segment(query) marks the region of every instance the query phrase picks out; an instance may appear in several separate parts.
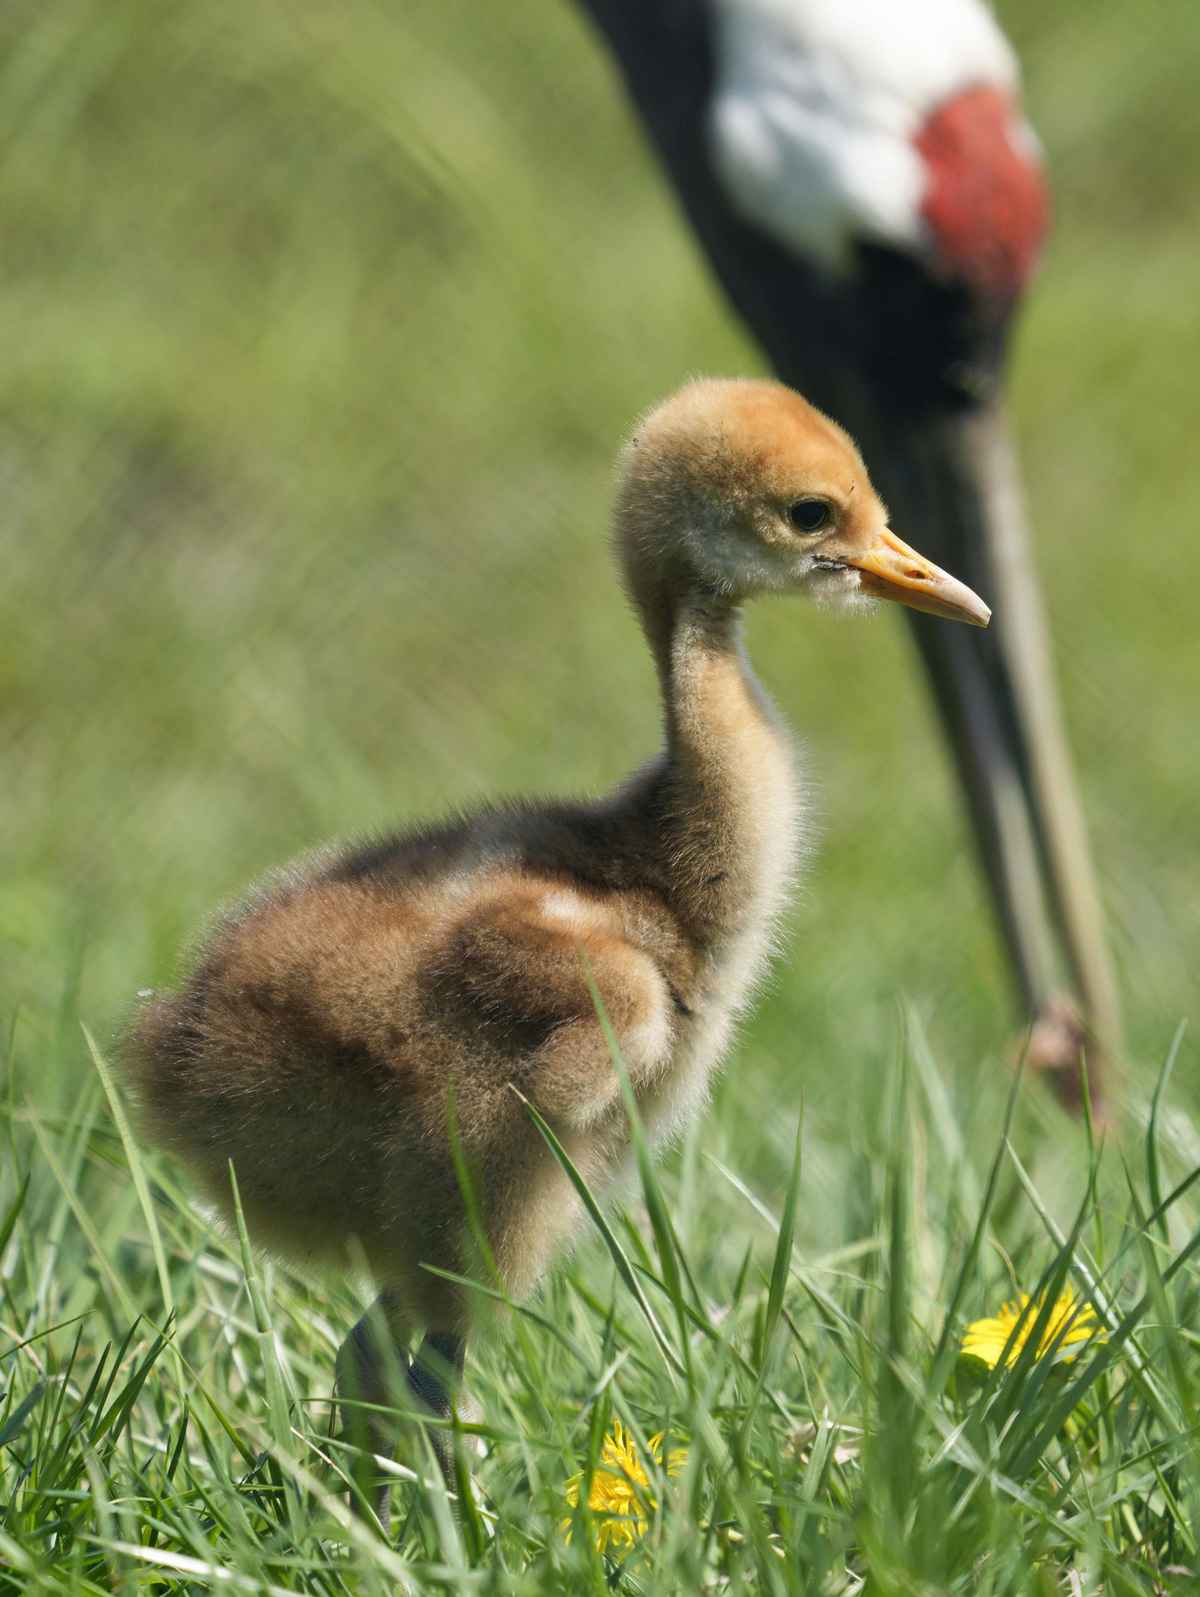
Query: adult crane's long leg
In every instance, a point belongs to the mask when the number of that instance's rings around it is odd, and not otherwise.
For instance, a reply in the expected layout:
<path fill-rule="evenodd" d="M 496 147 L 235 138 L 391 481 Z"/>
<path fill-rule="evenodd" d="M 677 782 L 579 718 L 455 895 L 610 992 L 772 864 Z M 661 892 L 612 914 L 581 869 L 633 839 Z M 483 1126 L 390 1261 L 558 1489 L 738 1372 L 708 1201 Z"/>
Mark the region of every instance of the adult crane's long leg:
<path fill-rule="evenodd" d="M 1077 1046 L 1063 1021 L 1060 994 L 1068 982 L 1082 1004 L 1092 1085 L 1096 1091 L 1102 1058 L 1115 1047 L 1120 1030 L 1117 1000 L 1081 809 L 1059 715 L 1049 648 L 1003 416 L 996 408 L 940 419 L 925 418 L 918 432 L 895 423 L 882 430 L 874 453 L 891 461 L 891 472 L 883 471 L 896 527 L 920 536 L 992 603 L 995 615 L 990 629 L 946 638 L 914 615 L 913 633 L 959 770 L 981 856 L 992 887 L 1000 922 L 1031 1018 L 1041 1022 L 1041 1062 L 1063 1067 L 1057 1084 L 1068 1099 L 1078 1092 Z"/>
<path fill-rule="evenodd" d="M 1026 792 L 1013 741 L 996 704 L 993 687 L 979 652 L 969 647 L 942 651 L 932 644 L 928 627 L 914 626 L 913 633 L 963 789 L 973 833 L 992 893 L 1000 926 L 1028 1013 L 1036 1017 L 1052 1000 L 1061 980 L 1042 880 L 1038 846 L 1028 808 Z"/>
<path fill-rule="evenodd" d="M 1102 904 L 1087 839 L 1087 831 L 1060 711 L 1048 630 L 1032 556 L 1020 477 L 1005 416 L 998 408 L 968 417 L 962 432 L 974 479 L 983 484 L 991 506 L 990 525 L 994 592 L 1008 619 L 997 637 L 1014 704 L 1029 806 L 1048 873 L 1054 910 L 1092 1033 L 1103 1053 L 1119 1046 L 1121 1023 L 1118 993 L 1105 933 Z"/>

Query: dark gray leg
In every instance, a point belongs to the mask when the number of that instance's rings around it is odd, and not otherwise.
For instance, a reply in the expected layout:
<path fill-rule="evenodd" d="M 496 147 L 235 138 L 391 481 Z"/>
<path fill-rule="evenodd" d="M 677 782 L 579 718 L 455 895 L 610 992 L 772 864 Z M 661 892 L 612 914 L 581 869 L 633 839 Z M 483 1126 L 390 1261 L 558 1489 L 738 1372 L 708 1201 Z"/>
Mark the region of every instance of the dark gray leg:
<path fill-rule="evenodd" d="M 425 1337 L 408 1373 L 409 1387 L 418 1405 L 440 1419 L 450 1420 L 452 1399 L 460 1388 L 465 1356 L 465 1340 L 455 1334 L 431 1332 Z M 453 1434 L 450 1428 L 426 1427 L 426 1433 L 448 1488 L 455 1490 Z"/>
<path fill-rule="evenodd" d="M 403 1348 L 408 1328 L 394 1299 L 385 1291 L 356 1324 L 341 1347 L 337 1360 L 337 1395 L 350 1401 L 340 1407 L 340 1435 L 363 1452 L 391 1456 L 401 1422 L 392 1416 L 358 1406 L 366 1404 L 429 1413 L 440 1419 L 450 1417 L 452 1395 L 460 1381 L 466 1345 L 461 1337 L 448 1333 L 429 1333 L 411 1365 Z M 366 1455 L 354 1459 L 354 1478 L 387 1528 L 389 1485 L 377 1481 L 377 1468 Z M 432 1426 L 424 1428 L 449 1489 L 455 1489 L 452 1433 L 447 1429 Z M 426 1456 L 423 1444 L 415 1448 L 413 1461 L 419 1468 Z"/>
<path fill-rule="evenodd" d="M 407 1375 L 407 1358 L 404 1348 L 407 1330 L 396 1306 L 385 1291 L 354 1325 L 338 1352 L 336 1364 L 336 1389 L 338 1397 L 349 1401 L 338 1405 L 338 1430 L 342 1439 L 362 1451 L 351 1459 L 351 1472 L 358 1486 L 374 1508 L 386 1530 L 389 1522 L 389 1485 L 378 1481 L 378 1469 L 365 1454 L 374 1453 L 391 1456 L 395 1427 L 388 1416 L 358 1405 L 391 1405 Z"/>

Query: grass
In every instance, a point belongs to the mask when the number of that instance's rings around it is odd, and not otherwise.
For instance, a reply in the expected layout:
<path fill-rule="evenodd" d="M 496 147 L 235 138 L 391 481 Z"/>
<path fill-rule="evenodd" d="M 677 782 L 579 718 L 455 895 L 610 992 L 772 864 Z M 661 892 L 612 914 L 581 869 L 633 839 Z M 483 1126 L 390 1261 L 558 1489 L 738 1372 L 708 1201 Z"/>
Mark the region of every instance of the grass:
<path fill-rule="evenodd" d="M 343 1285 L 320 1293 L 211 1225 L 162 1166 L 148 1167 L 129 1138 L 101 1056 L 65 1119 L 13 1108 L 14 1170 L 37 1166 L 37 1182 L 22 1178 L 3 1217 L 4 1317 L 17 1339 L 5 1360 L 0 1591 L 208 1590 L 308 1592 L 444 1591 L 1137 1592 L 1193 1590 L 1200 1520 L 1194 1332 L 1200 1240 L 1195 1181 L 1147 1128 L 1137 1169 L 1094 1150 L 1077 1212 L 1060 1228 L 1015 1149 L 1030 1142 L 1030 1105 L 992 1103 L 1002 1132 L 967 1137 L 948 1110 L 947 1085 L 915 1025 L 871 1129 L 872 1155 L 846 1186 L 814 1192 L 801 1133 L 779 1210 L 752 1178 L 706 1151 L 696 1130 L 667 1177 L 643 1160 L 640 1191 L 530 1304 L 506 1312 L 470 1369 L 483 1420 L 463 1430 L 479 1446 L 478 1508 L 455 1519 L 432 1467 L 412 1452 L 398 1470 L 395 1538 L 345 1507 L 346 1449 L 327 1435 L 333 1350 L 358 1306 Z M 1028 1324 L 1024 1348 L 992 1372 L 958 1353 L 964 1322 L 1013 1295 L 1018 1282 L 1039 1302 L 1073 1285 L 1108 1334 L 1038 1358 L 1042 1322 Z M 592 1482 L 614 1419 L 635 1439 L 647 1474 L 644 1536 L 601 1557 L 586 1513 L 566 1503 L 572 1476 Z M 854 1217 L 842 1245 L 817 1254 L 794 1245 L 811 1203 Z M 653 1466 L 646 1438 L 660 1431 L 683 1457 L 673 1478 Z"/>
<path fill-rule="evenodd" d="M 180 1171 L 129 1140 L 81 1026 L 103 1060 L 136 988 L 163 981 L 212 905 L 294 850 L 508 790 L 596 790 L 636 761 L 657 735 L 649 670 L 609 573 L 603 535 L 612 449 L 634 414 L 690 371 L 753 371 L 759 362 L 709 285 L 592 42 L 570 6 L 146 0 L 17 0 L 0 24 L 2 273 L 0 743 L 7 779 L 0 1000 L 7 1018 L 0 1173 L 0 1581 L 15 1590 L 495 1590 L 1017 1592 L 1186 1590 L 1196 1559 L 1194 1187 L 1172 1194 L 1199 1165 L 1195 1028 L 1171 1051 L 1200 967 L 1193 595 L 1199 582 L 1192 178 L 1197 30 L 1106 0 L 1003 4 L 1055 179 L 1059 225 L 1018 348 L 1013 394 L 1071 725 L 1126 999 L 1131 1044 L 1117 1124 L 1102 1155 L 1031 1088 L 1008 1115 L 1011 995 L 932 722 L 898 627 L 767 607 L 751 626 L 755 659 L 806 742 L 823 834 L 776 972 L 700 1126 L 522 1310 L 502 1315 L 471 1368 L 482 1415 L 481 1518 L 456 1528 L 437 1493 L 403 1482 L 394 1542 L 347 1518 L 325 1427 L 334 1349 L 361 1306 L 354 1283 L 306 1283 L 219 1232 L 190 1203 Z M 689 1453 L 620 1574 L 560 1530 L 568 1479 L 593 1469 L 612 1417 Z M 1107 1343 L 1055 1371 L 1029 1361 L 982 1385 L 952 1356 L 966 1322 L 1068 1276 L 1111 1324 Z"/>

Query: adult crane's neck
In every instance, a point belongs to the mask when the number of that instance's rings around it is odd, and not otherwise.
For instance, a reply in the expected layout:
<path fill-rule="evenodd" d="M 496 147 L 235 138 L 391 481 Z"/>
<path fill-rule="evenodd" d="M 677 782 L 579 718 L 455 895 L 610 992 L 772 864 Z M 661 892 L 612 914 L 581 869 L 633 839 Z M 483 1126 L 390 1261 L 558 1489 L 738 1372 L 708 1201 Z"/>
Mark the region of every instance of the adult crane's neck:
<path fill-rule="evenodd" d="M 792 746 L 769 700 L 753 674 L 742 643 L 740 607 L 733 601 L 695 585 L 667 583 L 647 574 L 630 582 L 659 673 L 667 742 L 657 776 L 659 844 L 672 895 L 681 914 L 701 941 L 717 944 L 757 927 L 765 934 L 787 891 L 797 851 L 800 803 Z"/>

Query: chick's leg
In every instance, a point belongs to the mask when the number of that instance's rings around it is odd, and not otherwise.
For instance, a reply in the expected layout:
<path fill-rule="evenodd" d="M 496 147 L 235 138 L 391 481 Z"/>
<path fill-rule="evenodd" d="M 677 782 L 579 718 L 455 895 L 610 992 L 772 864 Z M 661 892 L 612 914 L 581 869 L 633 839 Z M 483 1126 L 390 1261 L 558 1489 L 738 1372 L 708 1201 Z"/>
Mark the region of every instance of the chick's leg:
<path fill-rule="evenodd" d="M 465 1339 L 456 1332 L 429 1332 L 411 1363 L 404 1350 L 409 1325 L 394 1297 L 385 1290 L 355 1325 L 343 1344 L 336 1361 L 341 1437 L 358 1449 L 353 1466 L 354 1480 L 386 1529 L 389 1516 L 389 1482 L 380 1479 L 371 1455 L 392 1456 L 403 1423 L 395 1413 L 380 1412 L 387 1409 L 449 1421 L 465 1358 Z M 453 1439 L 448 1426 L 422 1426 L 449 1489 L 455 1486 Z M 414 1433 L 411 1463 L 419 1472 L 426 1453 L 418 1436 Z"/>

